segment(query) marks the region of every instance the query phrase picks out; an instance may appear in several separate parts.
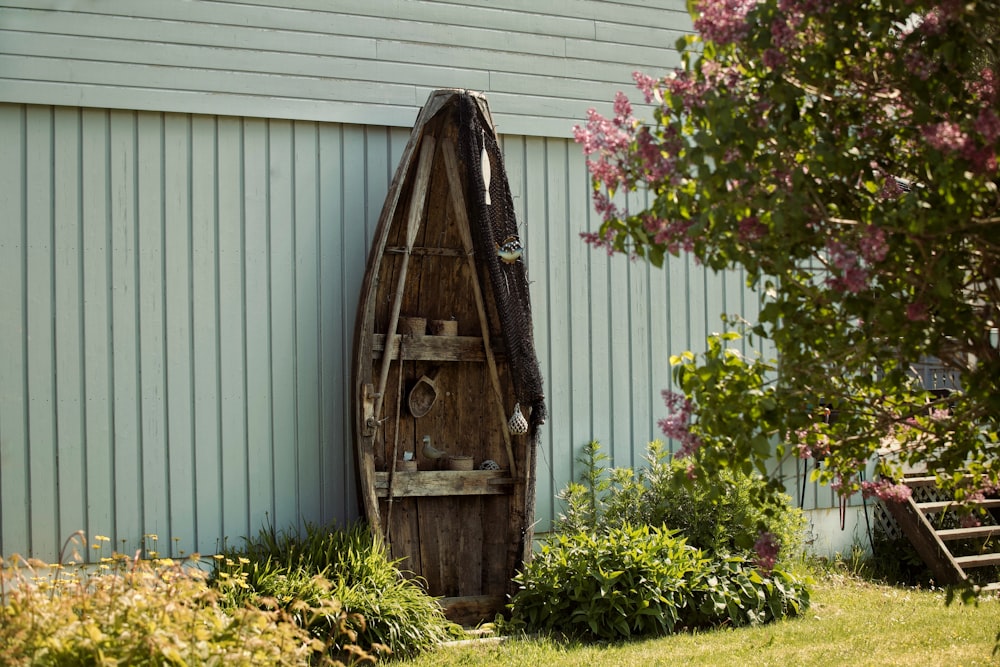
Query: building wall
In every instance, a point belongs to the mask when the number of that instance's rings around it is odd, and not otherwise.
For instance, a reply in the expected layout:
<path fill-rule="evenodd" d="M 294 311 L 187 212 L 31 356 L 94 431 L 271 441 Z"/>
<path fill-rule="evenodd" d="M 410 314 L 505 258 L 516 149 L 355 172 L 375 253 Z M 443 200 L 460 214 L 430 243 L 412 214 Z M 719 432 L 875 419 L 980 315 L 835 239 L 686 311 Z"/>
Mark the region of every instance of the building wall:
<path fill-rule="evenodd" d="M 213 553 L 220 538 L 238 539 L 271 522 L 280 527 L 308 520 L 349 519 L 356 509 L 346 410 L 352 324 L 369 238 L 407 132 L 396 129 L 260 119 L 0 104 L 0 133 L 9 149 L 0 184 L 2 295 L 0 413 L 0 552 L 25 551 L 51 557 L 62 538 L 78 528 L 131 544 L 147 532 L 179 539 L 178 548 Z"/>
<path fill-rule="evenodd" d="M 450 86 L 488 92 L 500 131 L 511 134 L 566 137 L 590 106 L 607 107 L 618 89 L 631 87 L 631 72 L 637 69 L 660 72 L 679 63 L 673 44 L 692 25 L 682 0 L 560 0 L 556 2 L 517 0 L 244 0 L 240 3 L 205 0 L 0 0 L 0 101 L 342 122 L 409 127 L 430 90 Z"/>
<path fill-rule="evenodd" d="M 10 150 L 0 168 L 0 413 L 0 553 L 25 552 L 52 559 L 62 539 L 77 529 L 109 536 L 129 550 L 146 534 L 169 536 L 173 549 L 213 553 L 223 539 L 237 540 L 265 526 L 292 527 L 303 522 L 349 521 L 357 512 L 347 392 L 354 315 L 369 240 L 408 132 L 404 129 L 301 121 L 0 104 L 0 140 Z M 719 328 L 719 312 L 740 312 L 752 319 L 756 302 L 737 273 L 716 276 L 683 257 L 661 270 L 589 250 L 578 235 L 596 225 L 589 201 L 589 182 L 579 148 L 567 139 L 505 136 L 504 146 L 512 192 L 523 226 L 540 358 L 551 412 L 538 456 L 538 518 L 541 531 L 558 512 L 553 495 L 580 472 L 574 460 L 585 442 L 598 438 L 617 465 L 638 465 L 664 411 L 658 393 L 670 384 L 667 358 L 671 352 L 702 348 L 705 335 Z"/>
<path fill-rule="evenodd" d="M 753 320 L 757 304 L 738 273 L 717 276 L 683 257 L 661 269 L 588 250 L 578 235 L 597 226 L 583 156 L 567 135 L 589 107 L 628 87 L 634 65 L 669 64 L 683 2 L 664 0 L 665 8 L 586 0 L 544 4 L 511 0 L 458 4 L 420 0 L 290 0 L 278 8 L 259 0 L 237 3 L 118 0 L 0 1 L 0 197 L 0 477 L 0 551 L 54 559 L 64 538 L 77 529 L 108 536 L 125 552 L 156 533 L 160 551 L 210 553 L 269 524 L 281 529 L 312 522 L 346 522 L 357 516 L 347 388 L 355 307 L 369 242 L 411 122 L 430 86 L 485 88 L 501 132 L 511 186 L 525 242 L 539 352 L 550 409 L 539 452 L 536 527 L 543 532 L 560 510 L 553 495 L 581 472 L 575 460 L 586 441 L 600 440 L 616 466 L 637 466 L 664 410 L 658 393 L 670 384 L 669 354 L 703 347 L 704 336 L 720 328 L 719 312 L 740 313 Z M 831 495 L 807 484 L 805 507 L 831 507 Z M 792 463 L 786 464 L 797 501 L 800 492 Z"/>

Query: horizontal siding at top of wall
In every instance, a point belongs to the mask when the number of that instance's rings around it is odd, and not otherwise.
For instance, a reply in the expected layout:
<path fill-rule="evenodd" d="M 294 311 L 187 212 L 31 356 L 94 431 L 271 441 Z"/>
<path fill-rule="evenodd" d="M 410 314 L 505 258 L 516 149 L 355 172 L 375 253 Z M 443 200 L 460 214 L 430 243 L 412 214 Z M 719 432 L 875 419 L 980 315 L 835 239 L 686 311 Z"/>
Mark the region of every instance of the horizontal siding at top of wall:
<path fill-rule="evenodd" d="M 262 0 L 241 3 L 109 0 L 64 5 L 50 0 L 0 0 L 0 101 L 256 116 L 409 126 L 430 90 L 444 86 L 485 91 L 502 132 L 530 135 L 569 136 L 591 106 L 607 111 L 616 91 L 631 88 L 631 72 L 638 69 L 658 74 L 679 63 L 673 44 L 691 25 L 680 0 L 666 0 L 651 8 L 622 3 L 570 0 L 548 4 L 511 0 L 501 3 L 347 0 L 335 3 L 300 0 L 277 8 Z"/>

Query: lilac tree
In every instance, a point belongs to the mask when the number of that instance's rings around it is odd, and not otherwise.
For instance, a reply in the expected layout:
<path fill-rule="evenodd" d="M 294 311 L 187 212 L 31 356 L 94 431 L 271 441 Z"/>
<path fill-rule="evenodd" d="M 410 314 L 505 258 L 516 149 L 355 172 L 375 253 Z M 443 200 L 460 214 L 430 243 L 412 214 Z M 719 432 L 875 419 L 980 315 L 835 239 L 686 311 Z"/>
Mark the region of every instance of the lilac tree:
<path fill-rule="evenodd" d="M 690 5 L 697 33 L 678 41 L 683 66 L 662 79 L 635 73 L 638 89 L 654 110 L 653 122 L 638 121 L 627 97 L 619 92 L 611 119 L 590 110 L 587 125 L 575 129 L 594 181 L 594 204 L 604 218 L 599 230 L 583 235 L 592 246 L 662 264 L 667 256 L 687 252 L 716 271 L 740 266 L 764 302 L 756 323 L 725 316 L 725 332 L 710 338 L 707 353 L 672 356 L 677 394 L 667 393 L 668 417 L 660 424 L 691 460 L 691 475 L 710 475 L 723 466 L 770 474 L 774 455 L 818 460 L 815 477 L 847 494 L 860 490 L 893 499 L 908 491 L 897 483 L 900 464 L 926 465 L 965 499 L 997 484 L 1000 423 L 1000 178 L 997 156 L 1000 145 L 1000 2 L 895 0 L 704 0 Z M 926 392 L 913 371 L 913 365 L 932 358 L 957 377 L 957 390 L 949 394 Z M 729 342 L 740 336 L 770 340 L 778 360 L 742 357 Z M 880 464 L 884 479 L 863 481 L 859 473 L 880 448 L 896 452 Z M 621 194 L 646 189 L 650 204 L 642 211 L 626 210 Z"/>

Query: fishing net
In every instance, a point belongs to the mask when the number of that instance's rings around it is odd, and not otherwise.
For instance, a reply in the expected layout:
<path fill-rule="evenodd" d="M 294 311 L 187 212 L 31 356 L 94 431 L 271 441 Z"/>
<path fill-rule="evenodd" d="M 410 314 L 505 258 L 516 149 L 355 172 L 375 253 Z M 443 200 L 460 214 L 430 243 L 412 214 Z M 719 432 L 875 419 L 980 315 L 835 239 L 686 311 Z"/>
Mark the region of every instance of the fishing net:
<path fill-rule="evenodd" d="M 501 322 L 517 400 L 524 409 L 528 410 L 529 434 L 533 439 L 546 418 L 543 382 L 534 346 L 532 318 L 528 283 L 524 261 L 520 256 L 521 242 L 512 198 L 504 167 L 503 157 L 493 129 L 485 125 L 473 95 L 462 94 L 459 103 L 460 134 L 459 139 L 459 152 L 469 174 L 467 200 L 471 216 L 470 222 L 476 253 L 486 261 L 495 301 Z M 488 158 L 489 180 L 488 197 L 483 168 L 483 150 Z M 506 249 L 507 262 L 501 257 L 500 249 Z"/>

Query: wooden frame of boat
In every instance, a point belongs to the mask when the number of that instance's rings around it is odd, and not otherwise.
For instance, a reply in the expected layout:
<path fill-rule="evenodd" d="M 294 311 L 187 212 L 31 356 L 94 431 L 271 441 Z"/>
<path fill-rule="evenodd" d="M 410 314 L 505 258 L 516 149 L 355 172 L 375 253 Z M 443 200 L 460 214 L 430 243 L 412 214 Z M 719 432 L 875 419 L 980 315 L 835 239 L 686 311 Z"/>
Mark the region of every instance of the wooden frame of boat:
<path fill-rule="evenodd" d="M 467 624 L 489 619 L 502 610 L 513 587 L 512 578 L 530 552 L 534 503 L 536 429 L 525 435 L 512 434 L 507 422 L 517 402 L 511 364 L 487 266 L 475 249 L 471 225 L 475 218 L 468 207 L 470 168 L 485 169 L 489 181 L 490 164 L 470 165 L 459 157 L 459 101 L 471 99 L 484 131 L 495 132 L 487 103 L 482 95 L 459 90 L 434 90 L 420 113 L 393 180 L 372 243 L 362 290 L 355 333 L 353 381 L 355 445 L 363 510 L 374 532 L 388 543 L 392 557 L 402 559 L 401 567 L 424 580 L 431 595 L 440 596 L 449 618 Z M 409 316 L 458 324 L 436 328 L 456 335 L 401 333 L 400 320 Z M 408 407 L 416 402 L 421 406 L 415 415 Z M 501 165 L 493 165 L 493 173 L 503 173 Z"/>

